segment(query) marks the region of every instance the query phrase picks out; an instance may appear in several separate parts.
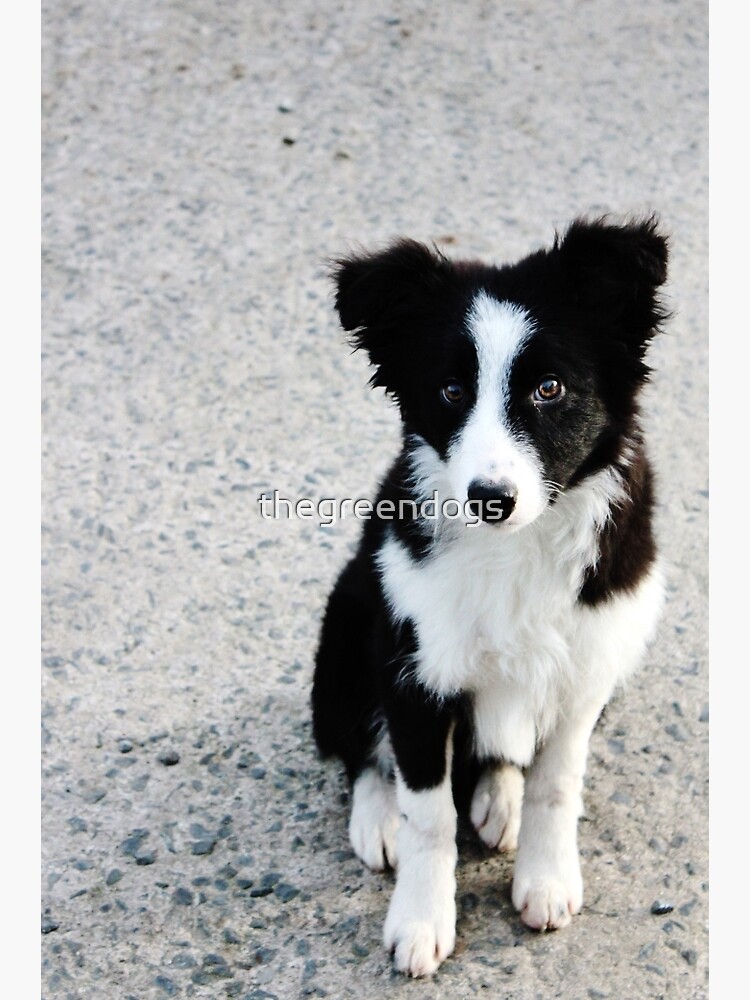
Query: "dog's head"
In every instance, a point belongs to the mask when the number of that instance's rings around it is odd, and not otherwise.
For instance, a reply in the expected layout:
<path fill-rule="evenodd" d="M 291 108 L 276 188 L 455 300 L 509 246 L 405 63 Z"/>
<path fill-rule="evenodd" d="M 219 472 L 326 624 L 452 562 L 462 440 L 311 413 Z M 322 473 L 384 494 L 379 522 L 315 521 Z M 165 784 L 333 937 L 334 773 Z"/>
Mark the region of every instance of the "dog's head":
<path fill-rule="evenodd" d="M 649 372 L 644 360 L 648 344 L 665 318 L 656 291 L 667 277 L 667 243 L 652 219 L 618 226 L 603 220 L 574 222 L 550 249 L 539 251 L 513 265 L 494 267 L 475 262 L 454 262 L 420 243 L 403 239 L 379 253 L 348 257 L 335 264 L 336 308 L 354 346 L 366 351 L 375 370 L 370 383 L 384 388 L 396 401 L 424 484 L 448 494 L 460 504 L 475 503 L 485 520 L 517 528 L 534 521 L 556 494 L 622 456 L 637 414 L 637 395 Z"/>

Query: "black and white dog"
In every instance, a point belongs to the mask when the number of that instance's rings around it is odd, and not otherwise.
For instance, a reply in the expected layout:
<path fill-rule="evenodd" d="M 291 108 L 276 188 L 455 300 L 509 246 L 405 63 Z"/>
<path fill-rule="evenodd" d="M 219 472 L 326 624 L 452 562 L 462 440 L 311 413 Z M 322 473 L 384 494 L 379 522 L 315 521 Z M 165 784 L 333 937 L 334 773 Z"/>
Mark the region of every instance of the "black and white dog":
<path fill-rule="evenodd" d="M 399 970 L 417 976 L 432 974 L 454 947 L 457 806 L 463 801 L 484 844 L 502 851 L 517 849 L 512 899 L 526 925 L 539 929 L 564 927 L 583 904 L 576 833 L 589 736 L 613 689 L 636 668 L 655 629 L 663 594 L 652 529 L 653 487 L 638 417 L 638 394 L 648 377 L 646 348 L 666 318 L 656 292 L 666 278 L 667 244 L 654 219 L 617 224 L 577 220 L 553 245 L 507 267 L 451 261 L 422 244 L 404 239 L 381 252 L 340 260 L 334 270 L 338 314 L 355 347 L 365 349 L 376 371 L 371 380 L 398 401 L 403 423 L 403 448 L 382 484 L 374 515 L 329 598 L 318 649 L 312 700 L 315 739 L 322 754 L 341 757 L 353 787 L 350 838 L 357 855 L 374 870 L 391 864 L 398 872 L 383 935 Z"/>

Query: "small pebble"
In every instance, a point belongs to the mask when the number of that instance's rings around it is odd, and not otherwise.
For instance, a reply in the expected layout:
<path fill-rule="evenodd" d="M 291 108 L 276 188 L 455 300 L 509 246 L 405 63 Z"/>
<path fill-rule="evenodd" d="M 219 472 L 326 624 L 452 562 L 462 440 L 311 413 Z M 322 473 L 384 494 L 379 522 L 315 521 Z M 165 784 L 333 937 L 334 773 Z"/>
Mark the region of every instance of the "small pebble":
<path fill-rule="evenodd" d="M 44 917 L 42 921 L 41 928 L 41 933 L 46 935 L 58 929 L 59 927 L 59 923 L 53 919 L 48 917 Z"/>
<path fill-rule="evenodd" d="M 191 852 L 194 856 L 210 855 L 213 851 L 216 843 L 216 838 L 206 838 L 192 843 Z"/>
<path fill-rule="evenodd" d="M 675 909 L 673 904 L 662 900 L 657 899 L 652 903 L 650 912 L 655 915 L 663 915 L 671 912 Z"/>
<path fill-rule="evenodd" d="M 171 965 L 178 968 L 194 968 L 197 964 L 196 960 L 191 955 L 183 953 L 178 953 L 172 958 Z"/>
<path fill-rule="evenodd" d="M 180 761 L 180 757 L 176 750 L 168 750 L 161 753 L 157 758 L 159 762 L 166 766 L 174 766 Z"/>
<path fill-rule="evenodd" d="M 300 890 L 288 884 L 283 883 L 276 886 L 274 890 L 275 895 L 284 903 L 288 902 L 298 895 Z"/>
<path fill-rule="evenodd" d="M 233 978 L 234 976 L 225 959 L 221 956 L 217 954 L 207 954 L 204 958 L 202 964 L 202 968 L 204 972 L 212 976 L 220 978 Z"/>
<path fill-rule="evenodd" d="M 133 744 L 130 740 L 122 739 L 119 743 L 119 749 L 120 753 L 125 754 L 130 753 L 133 749 Z"/>

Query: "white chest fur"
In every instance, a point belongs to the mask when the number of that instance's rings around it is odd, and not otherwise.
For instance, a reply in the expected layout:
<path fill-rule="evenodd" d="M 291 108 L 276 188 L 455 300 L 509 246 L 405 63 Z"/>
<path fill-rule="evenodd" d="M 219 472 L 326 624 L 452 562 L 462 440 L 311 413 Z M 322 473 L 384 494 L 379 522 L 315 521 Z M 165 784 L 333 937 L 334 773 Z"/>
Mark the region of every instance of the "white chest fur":
<path fill-rule="evenodd" d="M 378 557 L 385 593 L 396 619 L 412 621 L 418 640 L 417 674 L 422 684 L 443 698 L 465 692 L 473 697 L 477 748 L 480 754 L 502 757 L 523 766 L 531 762 L 538 741 L 552 728 L 560 712 L 572 711 L 577 701 L 591 697 L 608 698 L 615 684 L 636 666 L 654 626 L 660 605 L 661 581 L 654 571 L 634 592 L 612 599 L 593 609 L 576 602 L 585 569 L 595 563 L 598 534 L 610 514 L 611 504 L 621 500 L 621 487 L 614 473 L 605 470 L 562 497 L 532 524 L 511 534 L 501 526 L 452 524 L 427 560 L 415 562 L 405 547 L 390 535 Z"/>

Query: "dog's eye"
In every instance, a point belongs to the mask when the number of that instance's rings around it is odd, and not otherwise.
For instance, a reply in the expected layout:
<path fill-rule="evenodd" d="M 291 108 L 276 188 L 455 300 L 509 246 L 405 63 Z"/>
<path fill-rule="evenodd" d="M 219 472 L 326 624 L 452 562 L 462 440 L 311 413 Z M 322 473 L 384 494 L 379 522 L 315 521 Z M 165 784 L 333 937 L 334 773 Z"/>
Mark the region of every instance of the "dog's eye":
<path fill-rule="evenodd" d="M 464 391 L 462 386 L 457 381 L 451 380 L 442 387 L 441 394 L 445 401 L 452 404 L 456 404 L 462 401 L 464 397 Z"/>
<path fill-rule="evenodd" d="M 561 397 L 564 393 L 564 386 L 560 379 L 554 375 L 547 375 L 540 380 L 535 389 L 533 398 L 537 402 L 551 402 Z"/>

